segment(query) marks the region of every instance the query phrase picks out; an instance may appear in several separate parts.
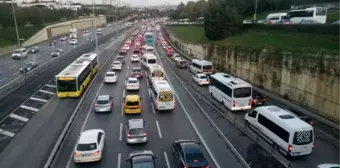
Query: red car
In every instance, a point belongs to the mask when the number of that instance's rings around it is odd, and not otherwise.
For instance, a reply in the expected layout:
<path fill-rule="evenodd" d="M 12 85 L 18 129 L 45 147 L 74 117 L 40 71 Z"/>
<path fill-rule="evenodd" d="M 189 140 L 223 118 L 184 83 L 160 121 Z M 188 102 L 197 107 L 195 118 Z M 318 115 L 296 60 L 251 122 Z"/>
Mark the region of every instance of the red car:
<path fill-rule="evenodd" d="M 120 55 L 126 55 L 127 54 L 127 50 L 123 49 L 122 48 L 119 52 Z"/>
<path fill-rule="evenodd" d="M 139 54 L 141 51 L 141 49 L 137 48 L 136 47 L 133 51 L 134 54 Z"/>
<path fill-rule="evenodd" d="M 252 97 L 252 106 L 257 106 L 264 105 L 266 103 L 266 99 L 265 98 L 262 94 L 255 92 L 253 92 Z"/>
<path fill-rule="evenodd" d="M 139 78 L 143 78 L 143 74 L 141 68 L 139 67 L 133 67 L 131 74 L 131 77 Z"/>
<path fill-rule="evenodd" d="M 174 53 L 173 48 L 169 47 L 166 49 L 166 52 L 167 56 L 171 57 L 171 55 L 172 57 Z"/>

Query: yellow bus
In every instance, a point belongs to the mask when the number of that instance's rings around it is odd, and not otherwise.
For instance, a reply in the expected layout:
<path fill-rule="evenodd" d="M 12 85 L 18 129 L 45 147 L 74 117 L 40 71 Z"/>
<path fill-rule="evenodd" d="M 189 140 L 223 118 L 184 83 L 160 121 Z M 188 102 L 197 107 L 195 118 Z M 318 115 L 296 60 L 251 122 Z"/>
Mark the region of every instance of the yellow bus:
<path fill-rule="evenodd" d="M 98 70 L 97 54 L 95 53 L 89 53 L 81 55 L 77 60 L 76 60 L 57 75 L 56 74 L 57 98 L 76 97 L 80 97 L 90 82 L 94 77 Z"/>

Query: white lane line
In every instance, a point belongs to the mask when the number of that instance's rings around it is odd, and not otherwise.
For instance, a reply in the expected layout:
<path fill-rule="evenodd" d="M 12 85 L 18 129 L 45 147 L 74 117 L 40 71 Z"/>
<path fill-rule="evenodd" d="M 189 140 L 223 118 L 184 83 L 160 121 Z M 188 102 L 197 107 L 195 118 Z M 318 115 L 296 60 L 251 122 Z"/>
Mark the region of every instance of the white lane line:
<path fill-rule="evenodd" d="M 46 103 L 49 101 L 47 100 L 38 98 L 32 97 L 29 98 L 32 100 L 34 100 Z"/>
<path fill-rule="evenodd" d="M 12 113 L 12 114 L 9 115 L 9 116 L 18 120 L 20 120 L 24 122 L 27 122 L 29 119 L 25 117 L 20 116 Z"/>
<path fill-rule="evenodd" d="M 128 70 L 126 73 L 126 78 L 128 75 Z"/>
<path fill-rule="evenodd" d="M 164 157 L 166 162 L 167 168 L 171 168 L 170 165 L 170 163 L 166 152 L 164 152 Z"/>
<path fill-rule="evenodd" d="M 118 154 L 117 168 L 120 168 L 121 166 L 121 153 Z"/>
<path fill-rule="evenodd" d="M 123 116 L 124 110 L 124 103 L 122 103 L 121 110 L 121 116 Z"/>
<path fill-rule="evenodd" d="M 55 93 L 48 91 L 44 90 L 40 89 L 42 90 L 38 90 L 41 92 L 53 95 L 55 95 Z"/>
<path fill-rule="evenodd" d="M 125 79 L 124 86 L 126 86 L 127 81 Z"/>
<path fill-rule="evenodd" d="M 19 74 L 19 72 L 15 72 L 14 74 L 13 72 L 13 76 L 15 76 Z"/>
<path fill-rule="evenodd" d="M 208 153 L 212 159 L 217 168 L 221 168 L 221 167 L 217 161 L 215 157 L 212 153 L 210 149 L 207 144 L 203 138 L 201 133 L 198 130 L 198 129 L 192 119 L 185 107 L 179 96 L 178 96 L 176 91 L 174 90 L 175 97 L 176 97 L 180 104 L 184 112 L 188 119 L 194 130 L 198 136 L 203 145 L 206 149 Z M 168 79 L 170 79 L 169 78 L 166 71 L 164 71 L 165 77 Z M 172 84 L 171 80 L 169 80 L 168 81 L 171 87 L 174 88 Z M 160 60 L 158 51 L 156 49 L 157 56 L 159 60 Z M 162 63 L 162 61 L 159 61 L 162 67 L 164 67 Z M 172 73 L 174 73 L 173 71 Z"/>
<path fill-rule="evenodd" d="M 9 69 L 15 68 L 16 66 L 17 65 L 12 65 L 14 66 L 9 67 Z"/>
<path fill-rule="evenodd" d="M 22 108 L 36 112 L 40 111 L 39 110 L 39 109 L 32 107 L 31 107 L 24 105 L 20 105 L 21 109 Z"/>
<path fill-rule="evenodd" d="M 123 123 L 120 123 L 120 130 L 119 137 L 119 141 L 122 141 L 122 135 L 123 127 Z"/>
<path fill-rule="evenodd" d="M 48 87 L 56 88 L 56 86 L 54 85 L 48 84 L 44 85 Z"/>
<path fill-rule="evenodd" d="M 2 78 L 4 79 L 0 79 L 0 83 L 1 82 L 7 79 L 8 78 Z"/>
<path fill-rule="evenodd" d="M 147 77 L 147 72 L 146 75 L 146 79 L 147 85 L 149 88 L 149 81 Z"/>
<path fill-rule="evenodd" d="M 40 64 L 43 60 L 39 61 L 37 63 L 39 66 Z"/>
<path fill-rule="evenodd" d="M 151 98 L 151 93 L 150 89 L 148 89 L 148 93 Z"/>
<path fill-rule="evenodd" d="M 7 131 L 4 130 L 0 128 L 0 134 L 6 135 L 6 136 L 10 137 L 14 137 L 15 133 L 14 133 Z"/>
<path fill-rule="evenodd" d="M 86 117 L 84 121 L 80 131 L 79 134 L 82 132 L 83 132 L 84 129 L 87 122 L 92 111 L 92 108 L 89 108 L 88 112 L 87 113 Z M 94 107 L 93 106 L 94 104 L 97 96 L 98 96 L 101 89 L 103 85 L 103 82 L 102 82 L 98 89 L 96 93 L 96 95 L 95 95 L 90 107 Z M 69 159 L 67 163 L 66 168 L 69 168 L 70 167 L 73 155 L 73 151 L 70 155 Z M 77 139 L 78 142 L 79 138 L 79 136 Z"/>
<path fill-rule="evenodd" d="M 125 97 L 125 88 L 123 91 L 123 95 L 122 95 L 124 99 Z"/>
<path fill-rule="evenodd" d="M 158 121 L 156 119 L 156 124 L 158 132 L 160 138 L 162 138 L 162 135 L 160 127 Z"/>
<path fill-rule="evenodd" d="M 155 110 L 154 105 L 151 101 L 151 105 L 152 111 L 155 115 Z"/>

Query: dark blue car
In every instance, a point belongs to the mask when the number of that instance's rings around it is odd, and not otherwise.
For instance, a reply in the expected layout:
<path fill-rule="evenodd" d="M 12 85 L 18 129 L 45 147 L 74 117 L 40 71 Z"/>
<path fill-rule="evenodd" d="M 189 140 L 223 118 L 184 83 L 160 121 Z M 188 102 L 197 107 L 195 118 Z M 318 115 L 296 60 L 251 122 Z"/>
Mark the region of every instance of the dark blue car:
<path fill-rule="evenodd" d="M 145 150 L 141 151 L 135 151 L 129 154 L 129 158 L 127 160 L 129 163 L 129 168 L 157 168 L 156 165 L 155 161 L 156 157 L 154 156 L 152 151 L 148 150 Z"/>

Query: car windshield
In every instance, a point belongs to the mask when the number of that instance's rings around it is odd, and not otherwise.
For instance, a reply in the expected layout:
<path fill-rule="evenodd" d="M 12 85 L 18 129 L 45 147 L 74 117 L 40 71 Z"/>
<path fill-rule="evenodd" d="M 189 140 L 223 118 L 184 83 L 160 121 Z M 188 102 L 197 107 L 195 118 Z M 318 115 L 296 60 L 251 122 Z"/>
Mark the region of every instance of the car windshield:
<path fill-rule="evenodd" d="M 98 149 L 97 148 L 97 147 L 96 143 L 90 143 L 88 144 L 78 144 L 77 147 L 77 151 L 90 151 Z"/>
<path fill-rule="evenodd" d="M 137 83 L 137 80 L 129 80 L 128 83 L 132 83 L 133 84 Z"/>
<path fill-rule="evenodd" d="M 148 59 L 147 63 L 148 62 L 150 64 L 155 64 L 156 63 L 156 59 Z"/>
<path fill-rule="evenodd" d="M 203 66 L 203 69 L 206 70 L 212 69 L 212 65 L 207 65 Z"/>
<path fill-rule="evenodd" d="M 20 50 L 16 50 L 12 53 L 20 53 Z"/>
<path fill-rule="evenodd" d="M 114 77 L 116 75 L 114 74 L 106 74 L 107 77 Z"/>
<path fill-rule="evenodd" d="M 112 64 L 116 65 L 120 65 L 122 63 L 118 62 L 115 62 Z"/>
<path fill-rule="evenodd" d="M 133 128 L 135 129 L 130 129 L 129 132 L 130 135 L 141 135 L 145 133 L 144 129 L 142 128 Z"/>
<path fill-rule="evenodd" d="M 57 49 L 53 52 L 61 52 L 61 50 Z"/>
<path fill-rule="evenodd" d="M 139 105 L 139 101 L 127 101 L 126 104 L 126 106 L 138 106 Z"/>
<path fill-rule="evenodd" d="M 199 77 L 201 78 L 199 79 L 207 79 L 207 76 L 203 75 Z"/>
<path fill-rule="evenodd" d="M 186 61 L 180 61 L 180 64 L 186 64 Z"/>
<path fill-rule="evenodd" d="M 110 102 L 107 100 L 97 100 L 97 104 L 108 104 Z"/>
<path fill-rule="evenodd" d="M 186 160 L 189 164 L 190 163 L 205 162 L 206 160 L 204 156 L 202 155 L 204 154 L 199 153 L 195 153 L 193 154 L 187 154 L 186 156 Z"/>
<path fill-rule="evenodd" d="M 138 162 L 134 163 L 134 168 L 154 168 L 153 163 L 150 161 L 145 161 L 143 162 Z"/>

